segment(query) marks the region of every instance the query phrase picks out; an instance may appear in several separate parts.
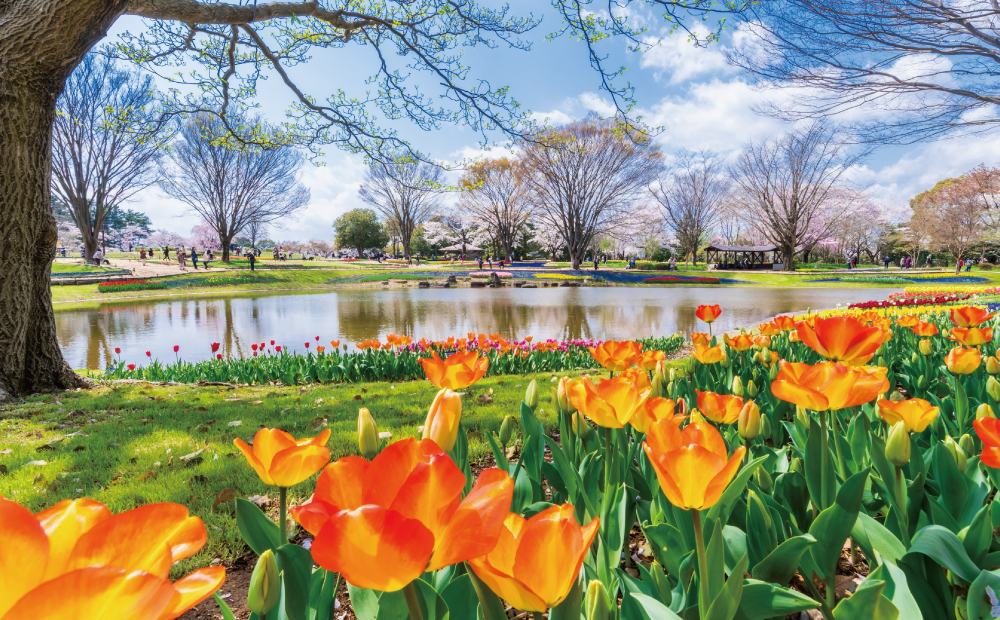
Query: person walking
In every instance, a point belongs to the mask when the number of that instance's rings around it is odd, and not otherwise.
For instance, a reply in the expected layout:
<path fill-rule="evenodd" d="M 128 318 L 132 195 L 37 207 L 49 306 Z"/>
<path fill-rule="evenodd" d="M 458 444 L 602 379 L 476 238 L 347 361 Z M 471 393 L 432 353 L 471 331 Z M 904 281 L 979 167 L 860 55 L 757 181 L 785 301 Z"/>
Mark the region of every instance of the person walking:
<path fill-rule="evenodd" d="M 595 254 L 593 262 L 594 267 L 594 271 L 597 271 L 600 260 L 599 256 Z"/>
<path fill-rule="evenodd" d="M 198 255 L 196 249 L 197 248 L 193 246 L 191 252 L 191 260 L 195 271 L 196 269 L 197 271 L 197 267 Z"/>
<path fill-rule="evenodd" d="M 177 255 L 178 263 L 180 267 L 180 270 L 186 271 L 186 254 L 184 245 L 178 248 Z"/>
<path fill-rule="evenodd" d="M 887 255 L 886 255 L 883 260 L 884 264 L 884 268 L 887 270 L 889 269 L 889 265 L 891 260 L 889 256 Z"/>
<path fill-rule="evenodd" d="M 169 252 L 169 246 L 164 245 L 163 250 L 163 257 L 164 261 L 166 261 L 170 259 Z"/>
<path fill-rule="evenodd" d="M 255 253 L 252 251 L 247 254 L 247 256 L 249 263 L 250 269 L 251 271 L 255 271 Z"/>
<path fill-rule="evenodd" d="M 141 261 L 143 266 L 147 266 L 146 265 L 147 258 L 146 249 L 143 247 L 139 249 L 139 257 Z"/>

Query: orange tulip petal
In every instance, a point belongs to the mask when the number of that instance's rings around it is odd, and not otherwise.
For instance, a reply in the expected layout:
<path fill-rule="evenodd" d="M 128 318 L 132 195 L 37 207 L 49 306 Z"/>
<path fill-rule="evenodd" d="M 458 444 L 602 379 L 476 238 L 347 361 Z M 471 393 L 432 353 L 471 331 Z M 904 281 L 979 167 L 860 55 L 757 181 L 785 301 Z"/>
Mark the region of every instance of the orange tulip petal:
<path fill-rule="evenodd" d="M 325 446 L 332 432 L 330 429 L 326 429 L 317 436 L 313 438 L 301 439 L 297 441 L 297 445 L 301 446 L 309 444 L 320 446 Z"/>
<path fill-rule="evenodd" d="M 319 499 L 341 509 L 353 510 L 364 504 L 360 482 L 364 480 L 370 465 L 366 459 L 356 456 L 350 456 L 341 458 L 325 467 L 317 479 L 314 495 L 314 499 Z"/>
<path fill-rule="evenodd" d="M 319 534 L 326 522 L 342 510 L 342 509 L 335 506 L 322 500 L 313 499 L 310 501 L 289 509 L 290 516 L 306 530 L 315 536 Z M 355 509 L 353 507 L 345 509 Z"/>
<path fill-rule="evenodd" d="M 31 512 L 12 501 L 0 498 L 0 525 L 2 525 L 2 538 L 0 538 L 0 617 L 26 593 L 36 587 L 43 579 L 49 554 L 50 543 L 42 526 Z"/>
<path fill-rule="evenodd" d="M 78 569 L 41 584 L 24 596 L 3 616 L 3 620 L 35 620 L 63 618 L 78 620 L 157 620 L 170 602 L 175 592 L 173 584 L 165 578 L 140 571 L 129 573 L 119 568 L 102 566 Z"/>
<path fill-rule="evenodd" d="M 434 570 L 489 553 L 496 545 L 509 511 L 513 497 L 514 483 L 510 475 L 500 469 L 490 468 L 482 472 L 473 488 L 453 514 L 440 536 L 436 536 L 434 554 L 427 570 Z"/>
<path fill-rule="evenodd" d="M 993 418 L 983 418 L 974 420 L 973 424 L 977 435 L 984 444 L 985 447 L 1000 447 L 1000 420 Z"/>
<path fill-rule="evenodd" d="M 282 487 L 291 487 L 307 479 L 323 468 L 330 461 L 330 454 L 327 447 L 311 444 L 301 446 L 294 446 L 283 450 L 274 455 L 269 472 L 276 485 Z"/>
<path fill-rule="evenodd" d="M 656 454 L 665 454 L 673 451 L 679 448 L 684 442 L 684 437 L 678 425 L 671 420 L 661 420 L 650 425 L 646 439 L 646 442 Z"/>
<path fill-rule="evenodd" d="M 434 534 L 436 540 L 442 535 L 461 499 L 461 494 L 466 482 L 465 476 L 447 455 L 435 455 L 426 463 L 418 463 L 414 468 L 388 508 L 398 512 L 405 517 L 418 520 Z"/>
<path fill-rule="evenodd" d="M 743 456 L 746 450 L 745 446 L 739 446 L 735 451 L 723 468 L 711 480 L 706 488 L 704 504 L 701 508 L 707 508 L 715 505 L 720 499 L 722 494 L 740 468 Z"/>
<path fill-rule="evenodd" d="M 531 590 L 528 586 L 515 578 L 498 570 L 483 558 L 469 560 L 470 565 L 475 573 L 492 591 L 509 604 L 516 609 L 528 611 L 545 611 L 548 607 L 545 601 Z"/>
<path fill-rule="evenodd" d="M 225 567 L 210 567 L 197 570 L 173 583 L 174 594 L 167 607 L 160 616 L 158 620 L 172 620 L 178 617 L 208 598 L 222 587 L 225 581 Z"/>
<path fill-rule="evenodd" d="M 273 481 L 264 466 L 254 453 L 251 446 L 241 439 L 238 438 L 234 440 L 234 444 L 241 452 L 254 470 L 265 484 L 274 485 Z"/>
<path fill-rule="evenodd" d="M 545 601 L 548 606 L 554 606 L 565 597 L 577 575 L 572 572 L 578 558 L 585 553 L 580 528 L 573 518 L 545 517 L 540 514 L 528 520 L 528 524 L 518 541 L 518 549 L 514 565 L 514 576 L 524 583 L 529 583 L 533 592 Z"/>
<path fill-rule="evenodd" d="M 725 467 L 725 460 L 701 446 L 695 444 L 684 447 L 668 455 L 673 473 L 673 479 L 677 482 L 683 502 L 682 509 L 701 509 L 709 507 L 708 499 L 708 489 L 715 475 Z"/>
<path fill-rule="evenodd" d="M 695 423 L 687 425 L 682 432 L 682 437 L 681 446 L 685 445 L 698 444 L 710 452 L 717 455 L 720 459 L 725 460 L 727 455 L 727 450 L 725 442 L 720 432 L 711 425 L 704 423 Z"/>
<path fill-rule="evenodd" d="M 189 515 L 187 508 L 179 504 L 164 503 L 145 505 L 111 517 L 97 524 L 79 538 L 66 565 L 70 570 L 95 565 L 114 566 L 133 571 L 144 571 L 166 578 L 172 562 L 191 555 L 201 549 L 207 540 L 207 534 L 201 519 Z"/>
<path fill-rule="evenodd" d="M 50 544 L 50 552 L 44 579 L 51 579 L 65 572 L 66 565 L 69 555 L 80 536 L 98 523 L 110 517 L 111 513 L 103 504 L 87 498 L 81 498 L 76 500 L 65 500 L 35 515 L 48 537 Z"/>
<path fill-rule="evenodd" d="M 272 462 L 276 454 L 288 448 L 296 446 L 297 442 L 292 435 L 279 429 L 265 428 L 259 430 L 255 435 L 252 448 L 264 469 L 270 471 Z"/>
<path fill-rule="evenodd" d="M 328 570 L 339 573 L 354 586 L 388 592 L 398 591 L 418 577 L 426 567 L 434 548 L 434 535 L 417 520 L 405 518 L 397 512 L 378 506 L 364 506 L 353 511 L 342 511 L 327 523 L 315 539 L 312 548 L 314 561 Z"/>
<path fill-rule="evenodd" d="M 423 452 L 419 443 L 414 437 L 391 443 L 371 461 L 362 484 L 362 504 L 373 504 L 387 507 L 390 506 L 412 471 L 419 462 L 424 462 Z"/>
<path fill-rule="evenodd" d="M 771 391 L 774 396 L 782 400 L 816 411 L 826 411 L 829 407 L 829 403 L 826 397 L 822 394 L 816 391 L 798 384 L 778 379 L 771 383 Z"/>

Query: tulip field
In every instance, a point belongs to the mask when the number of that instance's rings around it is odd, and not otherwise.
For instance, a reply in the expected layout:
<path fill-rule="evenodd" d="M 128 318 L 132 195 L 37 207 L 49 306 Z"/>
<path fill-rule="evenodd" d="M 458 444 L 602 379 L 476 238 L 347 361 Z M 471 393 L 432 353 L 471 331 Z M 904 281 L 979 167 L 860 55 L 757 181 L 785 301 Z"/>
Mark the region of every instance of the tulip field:
<path fill-rule="evenodd" d="M 249 618 L 303 620 L 342 618 L 336 596 L 345 586 L 352 613 L 359 619 L 606 620 L 762 620 L 790 618 L 971 620 L 1000 617 L 1000 506 L 995 497 L 1000 484 L 1000 372 L 994 314 L 973 299 L 930 292 L 931 303 L 843 309 L 776 318 L 741 333 L 712 333 L 723 307 L 699 306 L 696 313 L 706 329 L 690 335 L 693 355 L 678 362 L 667 361 L 668 339 L 582 343 L 567 347 L 509 343 L 499 351 L 492 336 L 424 347 L 400 336 L 359 344 L 355 353 L 317 351 L 296 356 L 274 349 L 256 357 L 272 364 L 312 363 L 335 352 L 336 359 L 405 360 L 404 370 L 375 377 L 412 382 L 368 385 L 407 391 L 403 401 L 419 409 L 423 424 L 415 433 L 395 433 L 390 413 L 360 394 L 345 406 L 356 408 L 356 425 L 336 443 L 326 421 L 302 424 L 324 401 L 289 419 L 276 415 L 234 438 L 225 472 L 271 490 L 268 510 L 237 489 L 217 499 L 207 523 L 224 523 L 253 553 L 254 569 L 244 601 Z M 0 500 L 5 545 L 0 548 L 0 618 L 174 618 L 212 597 L 223 619 L 235 617 L 221 591 L 225 568 L 184 563 L 214 536 L 181 502 L 110 506 L 80 497 L 40 505 L 11 496 Z M 359 391 L 360 385 L 323 383 L 368 380 L 362 373 L 326 379 L 304 373 L 278 380 L 310 402 L 309 390 Z M 478 420 L 477 408 L 503 380 L 507 395 L 516 379 L 517 389 L 490 426 Z M 265 390 L 274 379 L 253 375 L 242 390 Z M 118 363 L 108 375 L 150 379 Z M 223 502 L 231 502 L 232 517 L 213 514 Z"/>

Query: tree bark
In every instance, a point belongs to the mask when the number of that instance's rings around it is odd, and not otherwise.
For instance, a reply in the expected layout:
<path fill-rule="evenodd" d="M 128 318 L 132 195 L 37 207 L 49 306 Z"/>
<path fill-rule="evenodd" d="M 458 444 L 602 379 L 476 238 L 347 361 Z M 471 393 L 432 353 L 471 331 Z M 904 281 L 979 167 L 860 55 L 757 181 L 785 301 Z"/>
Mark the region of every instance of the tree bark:
<path fill-rule="evenodd" d="M 57 339 L 50 290 L 50 276 L 57 240 L 57 226 L 50 207 L 51 135 L 58 97 L 69 74 L 126 8 L 127 0 L 10 0 L 0 3 L 0 400 L 46 389 L 83 386 L 87 381 L 74 373 L 63 358 Z"/>
<path fill-rule="evenodd" d="M 784 248 L 782 252 L 783 260 L 782 271 L 794 271 L 794 254 L 795 252 L 794 248 Z"/>

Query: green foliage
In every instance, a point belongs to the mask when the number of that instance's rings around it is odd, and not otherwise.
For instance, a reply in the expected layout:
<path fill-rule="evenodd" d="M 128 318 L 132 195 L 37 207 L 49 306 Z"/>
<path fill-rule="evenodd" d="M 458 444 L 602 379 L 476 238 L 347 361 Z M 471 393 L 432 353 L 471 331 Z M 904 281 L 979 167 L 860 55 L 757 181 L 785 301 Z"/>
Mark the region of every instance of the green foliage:
<path fill-rule="evenodd" d="M 385 227 L 379 220 L 374 210 L 365 208 L 358 208 L 349 211 L 335 220 L 334 225 L 336 232 L 336 243 L 339 248 L 355 248 L 360 256 L 367 249 L 382 249 L 389 241 L 389 237 Z"/>

